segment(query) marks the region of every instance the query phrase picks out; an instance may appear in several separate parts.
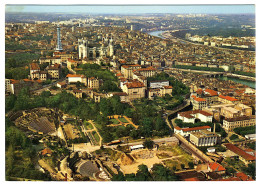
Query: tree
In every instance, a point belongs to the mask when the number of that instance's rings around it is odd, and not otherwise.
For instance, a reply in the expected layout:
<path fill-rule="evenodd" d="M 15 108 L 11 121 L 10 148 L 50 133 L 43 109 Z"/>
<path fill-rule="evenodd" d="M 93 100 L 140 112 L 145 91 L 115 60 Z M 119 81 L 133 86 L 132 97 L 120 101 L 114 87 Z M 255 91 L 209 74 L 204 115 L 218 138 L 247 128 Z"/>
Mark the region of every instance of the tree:
<path fill-rule="evenodd" d="M 121 92 L 121 88 L 120 90 L 118 87 L 114 82 L 110 81 L 109 82 L 108 80 L 104 82 L 102 86 L 101 85 L 99 89 L 100 91 L 109 92 Z"/>
<path fill-rule="evenodd" d="M 144 147 L 149 149 L 153 149 L 154 143 L 155 142 L 149 139 L 146 139 L 143 143 L 143 145 Z"/>
<path fill-rule="evenodd" d="M 188 162 L 188 164 L 189 168 L 194 169 L 194 163 L 192 162 Z"/>
<path fill-rule="evenodd" d="M 167 126 L 165 122 L 160 115 L 158 115 L 155 122 L 155 130 L 160 131 L 166 128 Z"/>
<path fill-rule="evenodd" d="M 148 170 L 148 167 L 147 166 L 142 164 L 143 165 L 140 165 L 138 166 L 138 170 L 136 174 L 136 180 L 139 181 L 147 181 L 152 180 L 151 175 Z"/>
<path fill-rule="evenodd" d="M 239 138 L 238 135 L 234 134 L 233 133 L 230 137 L 230 140 L 234 140 Z"/>
<path fill-rule="evenodd" d="M 256 163 L 250 163 L 252 164 L 248 164 L 248 167 L 243 167 L 243 169 L 242 167 L 243 171 L 245 171 L 245 173 L 249 175 L 254 179 L 256 178 Z"/>
<path fill-rule="evenodd" d="M 153 180 L 158 181 L 176 181 L 177 179 L 177 178 L 169 169 L 165 167 L 161 164 L 154 164 L 152 170 L 152 174 Z"/>
<path fill-rule="evenodd" d="M 141 124 L 139 128 L 138 128 L 145 137 L 150 137 L 152 134 L 153 127 L 152 124 L 153 124 L 151 119 L 148 117 L 144 117 L 142 121 L 141 120 Z"/>
<path fill-rule="evenodd" d="M 124 174 L 121 172 L 117 173 L 119 174 L 113 176 L 111 180 L 114 181 L 125 181 L 126 180 Z"/>
<path fill-rule="evenodd" d="M 12 94 L 11 95 L 6 97 L 5 102 L 5 111 L 7 112 L 13 109 L 16 101 L 16 96 Z"/>

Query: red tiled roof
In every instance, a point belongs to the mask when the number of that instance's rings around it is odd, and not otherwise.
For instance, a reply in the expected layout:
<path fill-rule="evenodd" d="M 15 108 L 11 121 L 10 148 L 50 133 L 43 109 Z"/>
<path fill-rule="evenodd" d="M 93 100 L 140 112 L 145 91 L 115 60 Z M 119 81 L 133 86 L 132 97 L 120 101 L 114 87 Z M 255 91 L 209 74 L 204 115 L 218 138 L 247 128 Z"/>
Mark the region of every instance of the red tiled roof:
<path fill-rule="evenodd" d="M 256 160 L 256 157 L 251 155 L 247 153 L 243 150 L 232 144 L 228 143 L 226 144 L 224 144 L 228 150 L 230 150 L 235 153 L 242 157 L 246 160 L 250 160 L 248 161 L 254 160 L 252 161 Z"/>
<path fill-rule="evenodd" d="M 206 101 L 204 98 L 195 97 L 194 100 L 199 102 Z"/>
<path fill-rule="evenodd" d="M 228 96 L 219 95 L 220 98 L 225 99 L 231 101 L 238 101 L 238 99 Z"/>
<path fill-rule="evenodd" d="M 82 77 L 80 78 L 86 77 L 84 75 L 76 74 L 69 74 L 65 77 Z"/>
<path fill-rule="evenodd" d="M 242 181 L 237 177 L 229 177 L 231 178 L 219 179 L 213 181 Z"/>
<path fill-rule="evenodd" d="M 184 179 L 184 181 L 199 181 L 199 179 L 195 177 L 191 178 Z"/>
<path fill-rule="evenodd" d="M 176 126 L 173 128 L 177 130 L 182 130 L 180 127 Z"/>
<path fill-rule="evenodd" d="M 11 83 L 11 84 L 15 84 L 19 83 L 19 80 L 10 79 Z"/>
<path fill-rule="evenodd" d="M 209 163 L 209 167 L 211 170 L 216 172 L 217 171 L 225 171 L 226 170 L 223 166 L 216 162 L 211 162 L 213 163 Z"/>
<path fill-rule="evenodd" d="M 212 128 L 209 126 L 201 126 L 199 127 L 187 128 L 183 128 L 182 131 L 185 132 L 193 131 L 198 130 L 203 130 Z"/>
<path fill-rule="evenodd" d="M 150 66 L 151 67 L 136 69 L 139 71 L 156 71 L 156 69 L 154 67 Z"/>
<path fill-rule="evenodd" d="M 116 76 L 123 76 L 122 73 L 117 73 Z"/>
<path fill-rule="evenodd" d="M 38 64 L 36 63 L 31 63 L 30 66 L 31 70 L 40 70 L 40 68 Z"/>
<path fill-rule="evenodd" d="M 117 92 L 119 93 L 115 93 L 112 95 L 123 96 L 127 96 L 127 93 L 123 92 Z"/>
<path fill-rule="evenodd" d="M 58 70 L 60 66 L 60 64 L 55 64 L 48 66 L 48 70 Z"/>
<path fill-rule="evenodd" d="M 66 85 L 66 82 L 59 82 L 56 84 L 62 85 Z"/>
<path fill-rule="evenodd" d="M 72 63 L 76 63 L 79 62 L 72 59 L 68 58 L 68 61 Z"/>
<path fill-rule="evenodd" d="M 255 181 L 253 179 L 242 172 L 239 172 L 235 174 L 240 180 L 245 181 Z"/>
<path fill-rule="evenodd" d="M 218 92 L 210 89 L 205 89 L 204 92 L 206 92 L 210 94 L 212 96 L 217 96 L 218 94 Z"/>
<path fill-rule="evenodd" d="M 143 83 L 138 81 L 132 81 L 134 82 L 129 82 L 124 85 L 126 85 L 128 89 L 133 88 L 138 88 L 145 87 Z"/>
<path fill-rule="evenodd" d="M 172 89 L 172 86 L 164 86 L 165 89 Z"/>
<path fill-rule="evenodd" d="M 183 116 L 188 118 L 187 116 L 189 116 L 189 115 L 193 117 L 188 117 L 191 118 L 192 118 L 194 117 L 191 115 L 196 114 L 201 114 L 205 116 L 213 116 L 211 114 L 205 111 L 201 110 L 192 110 L 194 111 L 189 111 L 177 113 L 181 116 Z"/>
<path fill-rule="evenodd" d="M 41 153 L 42 155 L 51 154 L 52 154 L 52 153 L 51 149 L 47 148 L 46 148 L 42 150 Z"/>
<path fill-rule="evenodd" d="M 196 93 L 201 94 L 202 94 L 203 90 L 201 89 L 197 89 Z"/>

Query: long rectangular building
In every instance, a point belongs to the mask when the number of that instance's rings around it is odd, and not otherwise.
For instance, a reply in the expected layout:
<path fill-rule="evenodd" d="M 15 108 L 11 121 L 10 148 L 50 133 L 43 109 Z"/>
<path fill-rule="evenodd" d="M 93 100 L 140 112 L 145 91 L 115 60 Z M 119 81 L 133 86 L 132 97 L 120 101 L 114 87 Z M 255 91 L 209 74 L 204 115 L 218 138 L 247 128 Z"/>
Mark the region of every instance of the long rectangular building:
<path fill-rule="evenodd" d="M 223 121 L 223 128 L 228 132 L 233 130 L 234 128 L 241 127 L 253 126 L 256 125 L 256 119 L 255 121 L 256 116 L 254 115 L 250 116 L 244 116 L 232 118 L 225 118 Z"/>

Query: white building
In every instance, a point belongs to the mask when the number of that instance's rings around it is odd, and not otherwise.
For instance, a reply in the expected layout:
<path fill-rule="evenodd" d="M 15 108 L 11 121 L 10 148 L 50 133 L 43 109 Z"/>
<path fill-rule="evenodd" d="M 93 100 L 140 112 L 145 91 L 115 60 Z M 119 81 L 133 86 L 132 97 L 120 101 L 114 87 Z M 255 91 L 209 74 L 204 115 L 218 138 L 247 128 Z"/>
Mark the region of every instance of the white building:
<path fill-rule="evenodd" d="M 139 145 L 130 146 L 130 150 L 132 151 L 133 150 L 144 149 L 144 146 L 141 144 Z"/>
<path fill-rule="evenodd" d="M 190 134 L 190 133 L 194 132 L 198 132 L 204 130 L 211 131 L 211 127 L 209 126 L 204 126 L 189 128 L 181 128 L 177 126 L 175 127 L 174 128 L 174 132 L 175 134 L 179 134 L 185 137 L 189 136 Z"/>
<path fill-rule="evenodd" d="M 178 114 L 177 118 L 180 119 L 184 122 L 191 123 L 195 123 L 196 119 L 200 120 L 202 122 L 212 122 L 212 120 L 213 116 L 209 113 L 201 110 L 194 110 L 192 111 L 182 112 L 178 113 Z"/>
<path fill-rule="evenodd" d="M 74 74 L 69 74 L 65 77 L 67 77 L 67 80 L 68 84 L 73 83 L 75 83 L 80 82 L 85 84 L 86 86 L 87 84 L 87 79 L 84 75 Z"/>
<path fill-rule="evenodd" d="M 163 88 L 165 86 L 169 86 L 169 81 L 165 80 L 161 80 L 163 81 L 151 81 L 150 84 L 150 88 Z"/>

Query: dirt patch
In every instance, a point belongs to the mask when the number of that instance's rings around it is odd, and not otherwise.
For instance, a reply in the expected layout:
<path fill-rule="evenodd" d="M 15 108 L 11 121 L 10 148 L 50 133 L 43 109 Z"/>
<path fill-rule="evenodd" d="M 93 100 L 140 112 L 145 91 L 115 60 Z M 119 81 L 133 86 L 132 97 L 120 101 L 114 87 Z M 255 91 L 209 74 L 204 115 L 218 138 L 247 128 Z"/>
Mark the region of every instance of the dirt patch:
<path fill-rule="evenodd" d="M 123 153 L 118 160 L 117 163 L 123 165 L 130 165 L 134 163 L 134 160 L 132 156 L 128 154 Z"/>
<path fill-rule="evenodd" d="M 154 152 L 152 151 L 146 150 L 143 150 L 139 151 L 131 155 L 136 159 L 147 159 L 155 157 L 154 156 Z"/>
<path fill-rule="evenodd" d="M 173 153 L 172 152 L 164 151 L 158 151 L 156 154 L 156 155 L 159 159 L 163 159 L 172 157 L 173 155 Z"/>
<path fill-rule="evenodd" d="M 67 124 L 63 126 L 65 132 L 68 138 L 68 139 L 72 139 L 79 138 L 80 134 L 80 133 L 76 128 L 76 127 L 70 124 Z"/>

